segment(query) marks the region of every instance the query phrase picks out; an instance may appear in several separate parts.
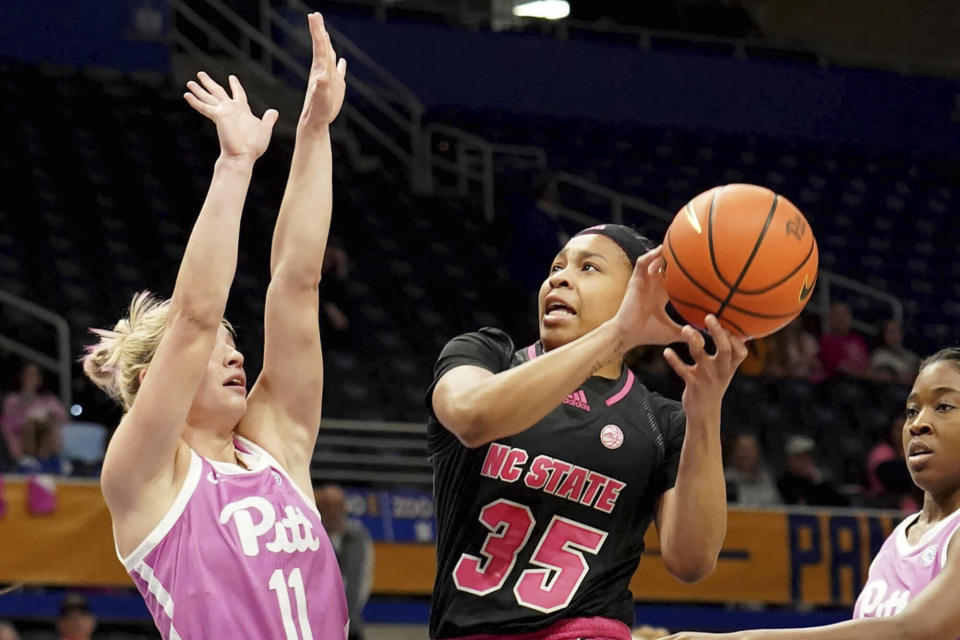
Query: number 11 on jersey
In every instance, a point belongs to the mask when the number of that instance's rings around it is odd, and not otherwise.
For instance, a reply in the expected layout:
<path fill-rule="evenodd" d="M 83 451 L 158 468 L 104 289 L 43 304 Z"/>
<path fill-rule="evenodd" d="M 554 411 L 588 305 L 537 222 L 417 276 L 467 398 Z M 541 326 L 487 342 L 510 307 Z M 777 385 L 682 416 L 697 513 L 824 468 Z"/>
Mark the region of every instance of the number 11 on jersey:
<path fill-rule="evenodd" d="M 529 562 L 541 568 L 524 569 L 512 589 L 519 605 L 547 613 L 567 607 L 590 569 L 583 552 L 594 555 L 600 551 L 608 533 L 555 514 L 534 551 Z M 453 572 L 454 582 L 458 589 L 481 596 L 494 592 L 503 587 L 516 562 L 517 556 L 528 541 L 536 522 L 529 508 L 506 499 L 498 499 L 481 509 L 479 520 L 490 531 L 479 551 L 483 558 L 463 553 Z"/>
<path fill-rule="evenodd" d="M 269 588 L 276 593 L 284 629 L 286 640 L 313 640 L 313 635 L 308 616 L 304 583 L 300 569 L 294 568 L 286 580 L 282 569 L 277 569 L 272 573 L 268 583 Z M 297 616 L 299 624 L 299 634 L 294 622 L 288 589 L 293 590 L 297 611 Z"/>

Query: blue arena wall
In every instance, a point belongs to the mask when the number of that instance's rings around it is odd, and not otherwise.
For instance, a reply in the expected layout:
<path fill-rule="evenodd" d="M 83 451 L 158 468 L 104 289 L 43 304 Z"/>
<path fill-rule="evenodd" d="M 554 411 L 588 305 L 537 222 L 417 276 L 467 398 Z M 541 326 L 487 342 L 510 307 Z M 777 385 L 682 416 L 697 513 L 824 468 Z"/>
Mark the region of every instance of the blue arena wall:
<path fill-rule="evenodd" d="M 645 51 L 637 47 L 582 41 L 566 41 L 526 34 L 477 32 L 425 24 L 397 22 L 382 23 L 353 16 L 330 15 L 328 21 L 402 80 L 429 106 L 486 109 L 563 118 L 581 118 L 803 138 L 933 150 L 955 149 L 960 139 L 959 82 L 947 79 L 902 76 L 896 73 L 861 69 L 820 68 L 808 63 L 744 60 L 710 54 Z"/>
<path fill-rule="evenodd" d="M 125 71 L 147 70 L 165 72 L 170 68 L 169 46 L 162 38 L 169 28 L 169 7 L 166 0 L 69 0 L 30 2 L 15 0 L 0 1 L 0 56 L 28 62 L 57 64 L 73 67 L 105 67 Z M 149 38 L 137 32 L 137 12 L 143 10 L 157 12 L 162 21 L 160 33 Z"/>

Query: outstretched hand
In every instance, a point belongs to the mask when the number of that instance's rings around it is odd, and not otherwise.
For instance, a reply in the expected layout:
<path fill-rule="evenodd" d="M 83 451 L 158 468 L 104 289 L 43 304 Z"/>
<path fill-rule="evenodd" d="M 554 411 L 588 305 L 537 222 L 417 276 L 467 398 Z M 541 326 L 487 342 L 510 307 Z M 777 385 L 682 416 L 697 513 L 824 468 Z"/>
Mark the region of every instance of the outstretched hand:
<path fill-rule="evenodd" d="M 201 71 L 197 74 L 200 83 L 192 80 L 186 83 L 189 91 L 183 96 L 191 107 L 211 120 L 215 123 L 223 157 L 253 161 L 260 157 L 268 146 L 279 113 L 273 109 L 267 110 L 261 119 L 252 114 L 244 90 L 235 76 L 229 76 L 229 80 L 232 96 L 206 73 Z"/>
<path fill-rule="evenodd" d="M 638 258 L 616 317 L 617 325 L 629 348 L 642 345 L 666 345 L 680 340 L 682 327 L 671 319 L 665 310 L 668 298 L 664 284 L 664 278 L 661 268 L 662 244 Z"/>
<path fill-rule="evenodd" d="M 344 101 L 345 87 L 346 60 L 342 58 L 338 60 L 325 27 L 321 14 L 316 12 L 308 15 L 308 21 L 312 42 L 313 55 L 303 110 L 301 114 L 299 126 L 300 130 L 318 131 L 329 125 L 338 115 Z"/>
<path fill-rule="evenodd" d="M 690 325 L 683 327 L 681 337 L 686 343 L 695 364 L 691 365 L 684 363 L 673 349 L 667 348 L 664 352 L 664 357 L 676 373 L 685 382 L 685 389 L 682 396 L 682 403 L 687 417 L 701 423 L 706 420 L 711 413 L 718 417 L 723 396 L 738 367 L 746 357 L 748 352 L 744 341 L 734 336 L 724 329 L 713 314 L 706 316 L 706 328 L 713 340 L 716 348 L 715 354 L 711 355 L 705 351 L 705 338 Z"/>

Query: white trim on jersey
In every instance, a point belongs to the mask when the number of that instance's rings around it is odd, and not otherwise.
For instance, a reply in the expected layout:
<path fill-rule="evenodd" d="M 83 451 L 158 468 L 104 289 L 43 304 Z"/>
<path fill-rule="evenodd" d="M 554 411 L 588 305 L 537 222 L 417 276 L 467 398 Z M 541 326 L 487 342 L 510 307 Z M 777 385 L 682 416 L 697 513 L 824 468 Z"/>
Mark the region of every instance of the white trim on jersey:
<path fill-rule="evenodd" d="M 907 556 L 915 553 L 921 550 L 930 543 L 930 540 L 937 535 L 946 527 L 952 523 L 956 523 L 959 516 L 960 518 L 960 510 L 958 510 L 944 518 L 926 531 L 917 543 L 912 544 L 907 540 L 906 530 L 920 517 L 921 511 L 905 518 L 898 526 L 894 533 L 897 553 L 901 556 Z M 944 556 L 941 563 L 945 563 L 945 558 Z"/>
<path fill-rule="evenodd" d="M 190 465 L 183 484 L 170 508 L 157 525 L 133 551 L 125 558 L 120 555 L 119 549 L 116 545 L 116 535 L 114 532 L 115 549 L 118 557 L 128 572 L 136 570 L 143 560 L 165 537 L 183 513 L 199 482 L 203 467 L 201 458 L 190 449 L 191 458 Z"/>
<path fill-rule="evenodd" d="M 278 470 L 291 485 L 301 497 L 309 508 L 320 517 L 319 511 L 312 496 L 308 496 L 303 490 L 291 477 L 285 468 L 264 448 L 252 441 L 244 437 L 237 435 L 236 438 L 242 445 L 250 449 L 252 453 L 267 461 L 270 466 Z"/>
<path fill-rule="evenodd" d="M 172 623 L 174 612 L 174 603 L 172 597 L 154 573 L 152 567 L 142 561 L 133 569 L 147 584 L 147 589 L 154 597 Z"/>

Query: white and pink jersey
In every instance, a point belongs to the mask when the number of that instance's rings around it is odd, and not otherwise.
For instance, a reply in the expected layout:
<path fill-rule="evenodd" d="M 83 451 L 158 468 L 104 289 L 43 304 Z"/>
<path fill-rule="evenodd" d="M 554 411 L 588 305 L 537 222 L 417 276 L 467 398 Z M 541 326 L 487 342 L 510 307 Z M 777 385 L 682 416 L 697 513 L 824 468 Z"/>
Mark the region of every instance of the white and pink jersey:
<path fill-rule="evenodd" d="M 237 454 L 247 468 L 209 460 L 191 451 L 191 462 L 185 481 L 170 510 L 146 538 L 122 563 L 134 580 L 165 640 L 223 638 L 242 639 L 333 640 L 346 638 L 348 623 L 347 605 L 337 561 L 313 500 L 302 492 L 273 457 L 251 441 L 237 437 Z"/>
<path fill-rule="evenodd" d="M 916 544 L 909 544 L 905 530 L 918 518 L 918 513 L 904 519 L 887 538 L 871 565 L 867 583 L 857 599 L 853 618 L 883 617 L 892 616 L 904 610 L 910 601 L 935 579 L 946 563 L 948 547 L 953 535 L 960 527 L 960 509 L 942 520 L 926 532 Z"/>

